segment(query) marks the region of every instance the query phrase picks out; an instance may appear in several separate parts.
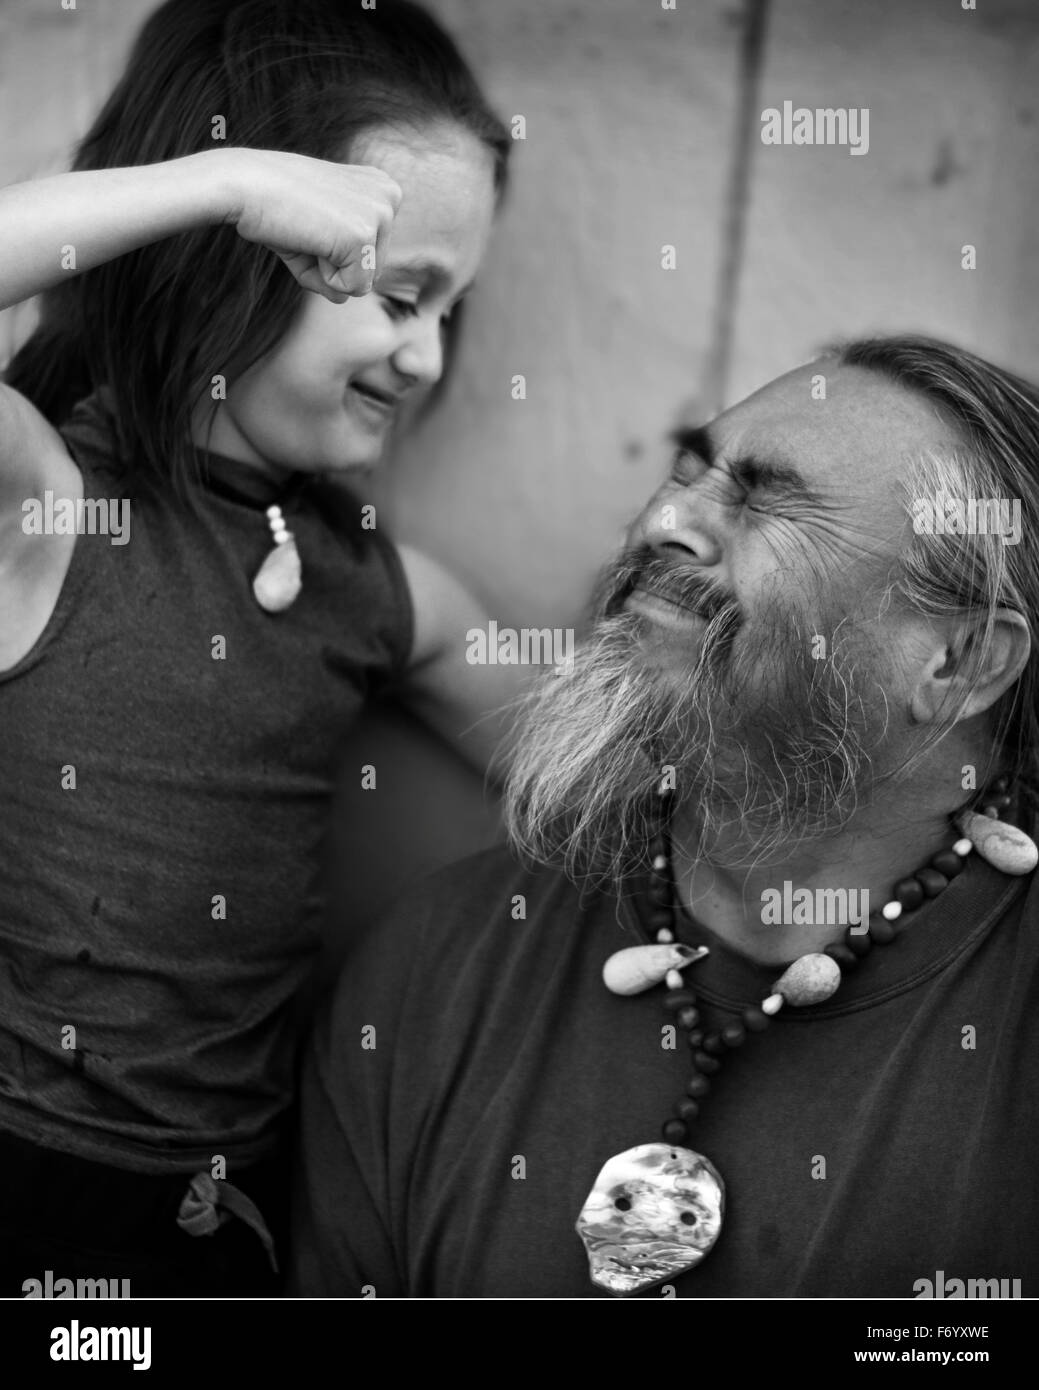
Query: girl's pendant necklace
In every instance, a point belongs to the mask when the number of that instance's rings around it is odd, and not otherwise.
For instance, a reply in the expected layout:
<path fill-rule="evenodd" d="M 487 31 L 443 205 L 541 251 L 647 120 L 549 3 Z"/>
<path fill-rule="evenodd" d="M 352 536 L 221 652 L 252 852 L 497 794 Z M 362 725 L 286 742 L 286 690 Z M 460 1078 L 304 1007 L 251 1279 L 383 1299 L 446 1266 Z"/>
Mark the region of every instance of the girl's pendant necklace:
<path fill-rule="evenodd" d="M 287 529 L 281 509 L 278 505 L 270 505 L 266 512 L 274 543 L 274 547 L 265 558 L 253 581 L 253 593 L 258 603 L 265 611 L 273 613 L 284 611 L 295 601 L 301 589 L 301 563 L 293 534 Z"/>

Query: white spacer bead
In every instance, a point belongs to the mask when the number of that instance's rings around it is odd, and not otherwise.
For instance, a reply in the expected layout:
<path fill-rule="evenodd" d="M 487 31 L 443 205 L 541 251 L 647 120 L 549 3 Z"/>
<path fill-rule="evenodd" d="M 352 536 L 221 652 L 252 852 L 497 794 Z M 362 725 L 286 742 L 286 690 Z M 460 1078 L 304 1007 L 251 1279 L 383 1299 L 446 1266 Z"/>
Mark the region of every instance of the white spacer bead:
<path fill-rule="evenodd" d="M 273 504 L 266 509 L 266 515 L 272 522 L 280 520 L 282 517 L 282 512 L 280 507 Z"/>
<path fill-rule="evenodd" d="M 668 861 L 666 855 L 657 855 L 652 862 L 653 869 L 659 872 L 667 868 Z"/>
<path fill-rule="evenodd" d="M 782 1007 L 784 1002 L 783 996 L 778 993 L 774 993 L 762 1002 L 760 1007 L 763 1013 L 770 1016 L 777 1014 Z"/>
<path fill-rule="evenodd" d="M 682 988 L 684 981 L 680 972 L 676 969 L 668 970 L 665 980 L 667 987 L 672 990 L 676 990 Z"/>
<path fill-rule="evenodd" d="M 883 917 L 889 921 L 896 921 L 902 914 L 903 908 L 901 903 L 896 900 L 894 900 L 884 905 L 881 911 Z"/>
<path fill-rule="evenodd" d="M 961 857 L 965 857 L 970 853 L 973 848 L 973 842 L 968 838 L 960 838 L 952 847 L 953 852 Z"/>
<path fill-rule="evenodd" d="M 279 545 L 286 543 L 291 537 L 291 533 L 283 527 L 273 532 L 273 538 L 275 543 Z"/>
<path fill-rule="evenodd" d="M 662 928 L 656 933 L 656 938 L 659 943 L 666 944 L 671 943 L 674 939 L 672 931 L 667 928 Z"/>

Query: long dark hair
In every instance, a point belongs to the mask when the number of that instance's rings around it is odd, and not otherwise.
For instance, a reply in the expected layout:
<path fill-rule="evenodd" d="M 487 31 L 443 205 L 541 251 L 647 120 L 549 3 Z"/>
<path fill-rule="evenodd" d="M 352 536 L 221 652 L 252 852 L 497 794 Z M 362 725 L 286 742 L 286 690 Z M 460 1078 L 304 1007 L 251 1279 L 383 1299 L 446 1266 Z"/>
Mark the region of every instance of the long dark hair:
<path fill-rule="evenodd" d="M 121 80 L 78 148 L 74 170 L 152 164 L 216 147 L 217 117 L 226 119 L 226 144 L 279 150 L 330 159 L 345 159 L 358 137 L 378 126 L 419 126 L 439 119 L 462 125 L 484 143 L 494 155 L 495 187 L 502 191 L 510 142 L 508 131 L 490 109 L 456 45 L 426 12 L 408 0 L 380 0 L 370 11 L 354 0 L 168 0 L 143 25 Z M 39 327 L 11 362 L 4 378 L 58 426 L 79 400 L 101 385 L 112 392 L 120 452 L 133 466 L 169 477 L 180 489 L 197 471 L 197 452 L 191 440 L 193 410 L 219 374 L 229 383 L 274 347 L 289 326 L 304 292 L 271 252 L 243 240 L 232 228 L 208 226 L 146 246 L 61 284 L 43 296 Z"/>

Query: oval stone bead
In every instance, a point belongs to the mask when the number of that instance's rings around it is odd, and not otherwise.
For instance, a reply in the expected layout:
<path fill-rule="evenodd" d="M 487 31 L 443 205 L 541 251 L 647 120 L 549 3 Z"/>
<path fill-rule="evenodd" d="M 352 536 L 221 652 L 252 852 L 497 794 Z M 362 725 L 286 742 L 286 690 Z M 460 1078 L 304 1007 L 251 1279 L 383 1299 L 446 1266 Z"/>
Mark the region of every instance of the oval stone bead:
<path fill-rule="evenodd" d="M 775 983 L 773 989 L 788 1003 L 796 1007 L 801 1007 L 821 1002 L 829 998 L 839 987 L 841 979 L 840 967 L 832 957 L 822 953 L 812 953 L 801 957 L 793 963 Z"/>
<path fill-rule="evenodd" d="M 1017 827 L 968 812 L 958 818 L 958 823 L 965 836 L 973 842 L 976 850 L 986 861 L 1004 873 L 1018 875 L 1031 872 L 1039 861 L 1039 849 L 1031 838 Z"/>
<path fill-rule="evenodd" d="M 710 1055 L 700 1050 L 694 1052 L 693 1061 L 694 1065 L 705 1075 L 712 1075 L 718 1072 L 721 1067 L 721 1062 L 719 1058 Z"/>
<path fill-rule="evenodd" d="M 689 1096 L 695 1099 L 703 1098 L 710 1090 L 711 1083 L 705 1075 L 698 1073 L 691 1077 L 686 1086 L 686 1091 Z"/>

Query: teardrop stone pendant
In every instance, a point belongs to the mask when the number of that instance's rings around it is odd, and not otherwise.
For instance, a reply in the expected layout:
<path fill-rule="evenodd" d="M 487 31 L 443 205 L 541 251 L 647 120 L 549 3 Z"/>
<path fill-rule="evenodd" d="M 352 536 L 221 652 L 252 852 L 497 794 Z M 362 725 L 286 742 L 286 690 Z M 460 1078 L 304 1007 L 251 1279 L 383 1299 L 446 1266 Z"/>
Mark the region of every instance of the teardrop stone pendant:
<path fill-rule="evenodd" d="M 1008 875 L 1021 875 L 1031 872 L 1039 861 L 1039 848 L 1026 833 L 1013 825 L 972 812 L 966 812 L 957 818 L 957 823 L 963 834 L 971 840 L 978 854 L 995 868 Z"/>
<path fill-rule="evenodd" d="M 253 581 L 253 591 L 258 604 L 268 612 L 275 613 L 285 610 L 294 602 L 301 589 L 301 564 L 294 538 L 290 535 L 285 541 L 276 544 L 265 558 Z"/>
<path fill-rule="evenodd" d="M 725 1200 L 723 1179 L 708 1159 L 687 1148 L 654 1143 L 632 1148 L 609 1159 L 600 1172 L 575 1225 L 588 1254 L 591 1280 L 597 1286 L 619 1296 L 642 1292 L 695 1267 L 715 1243 L 721 1228 Z"/>

